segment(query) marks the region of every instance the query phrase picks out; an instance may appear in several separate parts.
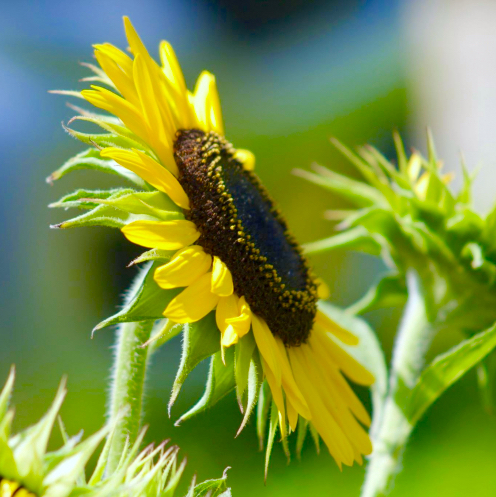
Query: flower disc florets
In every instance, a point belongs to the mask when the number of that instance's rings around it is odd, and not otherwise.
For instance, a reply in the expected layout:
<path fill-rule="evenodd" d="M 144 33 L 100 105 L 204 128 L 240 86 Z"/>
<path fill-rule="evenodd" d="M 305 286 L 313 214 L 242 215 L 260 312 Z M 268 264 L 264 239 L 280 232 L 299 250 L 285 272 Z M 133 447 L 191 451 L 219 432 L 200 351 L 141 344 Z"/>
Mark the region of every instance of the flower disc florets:
<path fill-rule="evenodd" d="M 254 173 L 247 171 L 235 157 L 235 150 L 231 144 L 214 132 L 205 133 L 199 130 L 183 130 L 178 132 L 174 146 L 175 159 L 179 169 L 179 181 L 190 199 L 190 210 L 186 212 L 187 218 L 195 223 L 202 236 L 197 242 L 205 251 L 222 259 L 232 273 L 235 292 L 239 295 L 243 295 L 253 311 L 265 319 L 272 332 L 281 338 L 286 346 L 296 346 L 306 342 L 312 328 L 316 312 L 317 288 L 298 245 L 289 232 L 286 223 Z"/>

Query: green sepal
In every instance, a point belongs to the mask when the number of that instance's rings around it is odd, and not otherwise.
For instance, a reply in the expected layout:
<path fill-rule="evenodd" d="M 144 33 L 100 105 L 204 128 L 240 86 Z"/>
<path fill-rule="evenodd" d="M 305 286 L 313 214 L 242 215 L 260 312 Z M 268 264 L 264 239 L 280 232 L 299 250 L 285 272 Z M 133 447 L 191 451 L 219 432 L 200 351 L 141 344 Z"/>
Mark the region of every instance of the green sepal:
<path fill-rule="evenodd" d="M 104 190 L 93 190 L 79 189 L 69 194 L 62 197 L 59 201 L 49 204 L 49 208 L 62 208 L 67 209 L 71 208 L 86 209 L 97 208 L 99 204 L 91 200 L 104 200 L 114 196 L 134 193 L 135 191 L 131 189 L 115 188 L 116 189 Z"/>
<path fill-rule="evenodd" d="M 308 423 L 309 427 L 309 430 L 314 444 L 317 454 L 320 454 L 320 436 L 317 430 L 311 422 Z"/>
<path fill-rule="evenodd" d="M 272 450 L 279 421 L 278 410 L 276 404 L 272 400 L 270 415 L 269 426 L 265 458 L 265 475 L 264 473 L 265 483 L 267 480 L 269 463 Z"/>
<path fill-rule="evenodd" d="M 91 198 L 90 202 L 100 204 L 92 210 L 74 218 L 52 226 L 52 228 L 65 229 L 79 227 L 102 226 L 116 228 L 120 229 L 130 223 L 139 220 L 149 220 L 160 221 L 167 220 L 184 219 L 184 215 L 177 207 L 172 205 L 167 196 L 158 191 L 150 192 L 133 192 L 129 193 L 129 190 L 122 189 L 105 199 L 99 199 Z M 83 202 L 87 199 L 80 199 L 79 202 Z"/>
<path fill-rule="evenodd" d="M 161 220 L 184 219 L 183 211 L 166 195 L 160 191 L 144 192 L 137 192 L 126 190 L 113 196 L 103 199 L 95 200 L 96 203 L 109 206 L 132 214 L 141 214 L 151 216 Z"/>
<path fill-rule="evenodd" d="M 25 486 L 32 489 L 37 489 L 41 488 L 43 471 L 43 457 L 46 451 L 52 429 L 66 394 L 65 381 L 62 381 L 51 407 L 38 423 L 11 439 L 10 444 L 14 457 L 15 462 L 18 468 L 23 468 L 22 481 Z"/>
<path fill-rule="evenodd" d="M 100 133 L 92 134 L 79 132 L 63 125 L 64 128 L 70 135 L 84 143 L 94 146 L 100 149 L 110 147 L 115 147 L 127 149 L 137 149 L 147 151 L 150 149 L 144 147 L 143 144 L 133 139 L 123 135 L 118 135 L 114 132 L 108 133 Z"/>
<path fill-rule="evenodd" d="M 230 347 L 224 350 L 224 364 L 221 351 L 216 352 L 211 358 L 210 366 L 206 388 L 204 394 L 197 404 L 179 418 L 175 424 L 177 426 L 188 419 L 214 405 L 222 398 L 233 390 L 235 386 L 234 371 L 234 348 Z"/>
<path fill-rule="evenodd" d="M 267 424 L 267 419 L 269 415 L 269 410 L 271 405 L 272 399 L 272 395 L 267 381 L 264 381 L 260 389 L 258 402 L 257 407 L 257 432 L 259 443 L 260 450 L 263 450 L 265 443 L 265 436 Z"/>
<path fill-rule="evenodd" d="M 47 178 L 47 183 L 52 183 L 69 173 L 78 170 L 94 170 L 110 174 L 117 175 L 122 177 L 143 189 L 147 188 L 146 183 L 136 174 L 119 165 L 114 161 L 110 159 L 105 159 L 100 156 L 100 151 L 92 148 L 80 153 L 67 161 Z"/>
<path fill-rule="evenodd" d="M 137 148 L 148 153 L 150 155 L 154 157 L 154 155 L 148 145 L 136 135 L 127 128 L 118 123 L 109 121 L 95 116 L 75 116 L 67 123 L 70 124 L 74 121 L 79 120 L 89 122 L 97 125 L 111 134 L 116 135 L 121 139 L 128 140 L 132 144 L 136 143 L 138 146 L 125 147 L 121 146 L 121 148 Z M 68 131 L 72 134 L 71 131 L 75 133 L 73 130 Z"/>
<path fill-rule="evenodd" d="M 442 393 L 482 360 L 496 347 L 496 324 L 487 329 L 465 340 L 445 353 L 438 356 L 423 372 L 412 390 L 403 385 L 399 390 L 395 400 L 398 405 L 403 411 L 412 426 L 416 424 L 430 406 L 440 397 Z"/>
<path fill-rule="evenodd" d="M 466 244 L 461 253 L 462 257 L 466 257 L 469 261 L 472 268 L 483 275 L 486 283 L 493 284 L 496 280 L 496 264 L 487 259 L 481 246 L 474 242 Z"/>
<path fill-rule="evenodd" d="M 152 261 L 160 261 L 163 263 L 167 263 L 176 252 L 177 251 L 171 251 L 159 249 L 154 248 L 143 253 L 139 256 L 129 263 L 128 267 L 145 262 Z"/>
<path fill-rule="evenodd" d="M 359 226 L 333 236 L 314 242 L 303 245 L 304 254 L 314 254 L 341 249 L 361 251 L 377 256 L 381 254 L 382 246 L 382 236 L 370 233 L 364 228 Z"/>
<path fill-rule="evenodd" d="M 346 176 L 337 173 L 321 166 L 312 166 L 318 174 L 303 170 L 297 169 L 293 171 L 294 174 L 336 193 L 360 207 L 364 207 L 372 205 L 383 200 L 380 194 L 370 186 Z"/>
<path fill-rule="evenodd" d="M 301 452 L 308 432 L 310 431 L 311 437 L 313 441 L 317 454 L 321 453 L 320 452 L 320 437 L 317 431 L 311 422 L 300 416 L 299 415 L 298 421 L 297 430 L 296 453 L 299 460 L 301 457 Z"/>
<path fill-rule="evenodd" d="M 372 286 L 362 298 L 347 308 L 347 312 L 357 315 L 383 308 L 390 307 L 402 307 L 406 302 L 408 296 L 404 276 L 399 273 L 389 273 L 380 277 L 379 281 Z"/>
<path fill-rule="evenodd" d="M 222 478 L 207 480 L 194 486 L 192 494 L 193 497 L 220 497 L 220 493 L 222 492 L 222 495 L 226 497 L 231 495 L 230 491 L 227 487 L 227 472 L 230 468 L 229 466 L 224 470 Z"/>
<path fill-rule="evenodd" d="M 236 392 L 238 403 L 243 409 L 243 395 L 248 384 L 248 376 L 253 354 L 256 347 L 256 343 L 252 332 L 250 332 L 241 338 L 235 346 L 235 368 Z"/>
<path fill-rule="evenodd" d="M 220 333 L 217 327 L 215 319 L 215 312 L 211 312 L 199 321 L 192 323 L 188 323 L 184 325 L 181 362 L 174 382 L 168 406 L 169 415 L 170 417 L 172 407 L 177 397 L 184 382 L 193 369 L 202 361 L 220 350 Z"/>
<path fill-rule="evenodd" d="M 298 418 L 296 442 L 296 454 L 298 459 L 300 459 L 302 450 L 304 443 L 308 431 L 308 427 L 309 421 L 300 416 Z"/>
<path fill-rule="evenodd" d="M 168 304 L 174 297 L 180 293 L 182 289 L 171 289 L 165 290 L 159 287 L 154 280 L 154 272 L 161 264 L 157 261 L 149 264 L 148 269 L 144 269 L 142 281 L 137 284 L 137 289 L 134 295 L 124 307 L 124 308 L 114 315 L 106 319 L 100 323 L 94 328 L 93 332 L 109 326 L 121 323 L 163 319 L 163 313 Z"/>
<path fill-rule="evenodd" d="M 261 390 L 264 379 L 264 373 L 258 350 L 255 350 L 252 355 L 247 378 L 248 382 L 247 385 L 246 404 L 243 408 L 243 419 L 236 435 L 237 437 L 239 435 L 246 425 L 259 399 L 259 394 Z"/>

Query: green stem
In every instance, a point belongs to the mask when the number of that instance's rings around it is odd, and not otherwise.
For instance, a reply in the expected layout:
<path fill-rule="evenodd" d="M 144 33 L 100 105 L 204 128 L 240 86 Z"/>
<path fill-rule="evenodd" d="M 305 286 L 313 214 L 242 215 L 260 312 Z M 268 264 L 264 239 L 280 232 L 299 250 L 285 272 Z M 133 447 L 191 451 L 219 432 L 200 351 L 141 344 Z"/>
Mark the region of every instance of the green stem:
<path fill-rule="evenodd" d="M 395 400 L 400 390 L 404 392 L 405 388 L 410 389 L 415 385 L 422 371 L 425 361 L 425 356 L 433 338 L 435 331 L 427 319 L 425 302 L 421 290 L 418 275 L 411 271 L 407 275 L 408 299 L 396 338 L 393 353 L 388 394 L 385 399 L 379 418 L 374 419 L 371 434 L 374 450 L 370 458 L 361 497 L 374 497 L 387 495 L 395 476 L 401 468 L 402 455 L 412 430 L 412 426 Z"/>
<path fill-rule="evenodd" d="M 141 345 L 149 339 L 153 321 L 122 323 L 117 330 L 117 341 L 112 372 L 112 382 L 108 412 L 110 422 L 119 416 L 120 418 L 112 438 L 107 468 L 109 474 L 113 473 L 118 466 L 127 438 L 130 444 L 134 443 L 139 432 L 141 424 L 144 386 L 146 370 L 150 353 L 148 347 L 142 348 Z M 139 274 L 135 280 L 128 294 L 127 300 L 131 299 L 142 282 L 143 274 Z"/>

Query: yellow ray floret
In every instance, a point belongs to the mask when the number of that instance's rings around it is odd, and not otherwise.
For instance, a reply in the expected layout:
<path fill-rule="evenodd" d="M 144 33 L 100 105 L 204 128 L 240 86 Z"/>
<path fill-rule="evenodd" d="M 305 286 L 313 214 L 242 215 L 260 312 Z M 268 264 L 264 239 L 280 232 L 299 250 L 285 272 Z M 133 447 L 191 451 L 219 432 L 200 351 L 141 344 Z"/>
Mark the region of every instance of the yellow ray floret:
<path fill-rule="evenodd" d="M 143 220 L 133 222 L 122 228 L 122 231 L 128 240 L 144 247 L 161 249 L 166 250 L 176 250 L 187 246 L 193 243 L 199 238 L 200 234 L 197 230 L 195 224 L 190 221 L 184 220 L 176 220 L 160 222 Z"/>
<path fill-rule="evenodd" d="M 136 174 L 153 186 L 168 195 L 176 204 L 184 209 L 189 209 L 189 200 L 184 190 L 176 178 L 166 169 L 153 159 L 141 151 L 134 149 L 129 150 L 112 147 L 108 147 L 100 152 L 100 156 L 110 158 L 116 161 L 117 163 Z"/>
<path fill-rule="evenodd" d="M 154 278 L 157 283 L 161 288 L 168 289 L 180 287 L 186 287 L 192 284 L 202 276 L 208 272 L 212 264 L 212 257 L 208 254 L 204 252 L 203 248 L 197 245 L 192 245 L 178 251 L 167 264 L 161 266 L 155 271 Z"/>
<path fill-rule="evenodd" d="M 170 302 L 164 312 L 164 316 L 178 323 L 189 323 L 198 321 L 204 317 L 216 307 L 220 297 L 211 291 L 212 273 L 208 272 L 202 276 L 184 290 Z"/>

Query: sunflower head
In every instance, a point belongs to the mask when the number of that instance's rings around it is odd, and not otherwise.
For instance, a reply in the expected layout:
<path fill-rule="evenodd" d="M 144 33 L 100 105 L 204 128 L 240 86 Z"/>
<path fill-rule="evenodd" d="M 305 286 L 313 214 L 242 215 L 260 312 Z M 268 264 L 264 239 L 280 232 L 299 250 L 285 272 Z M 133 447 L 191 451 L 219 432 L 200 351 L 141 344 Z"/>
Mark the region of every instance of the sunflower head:
<path fill-rule="evenodd" d="M 172 47 L 164 41 L 160 46 L 161 66 L 152 59 L 127 18 L 124 23 L 132 57 L 109 44 L 95 45 L 95 55 L 100 67 L 88 65 L 96 75 L 90 78 L 106 85 L 72 94 L 111 114 L 101 115 L 78 108 L 77 120 L 90 121 L 107 131 L 102 134 L 84 134 L 68 128 L 69 133 L 93 147 L 67 162 L 48 179 L 56 179 L 75 169 L 89 168 L 120 175 L 132 183 L 132 187 L 105 191 L 80 190 L 62 199 L 53 206 L 84 208 L 87 212 L 56 227 L 103 225 L 119 228 L 129 241 L 149 249 L 133 263 L 147 263 L 131 300 L 120 312 L 100 324 L 97 328 L 124 322 L 149 320 L 157 322 L 154 337 L 162 343 L 183 331 L 183 355 L 170 400 L 171 407 L 187 375 L 201 360 L 212 357 L 205 396 L 179 422 L 207 408 L 235 388 L 243 414 L 242 429 L 258 401 L 261 420 L 259 425 L 262 438 L 269 418 L 269 451 L 278 426 L 283 439 L 300 424 L 304 434 L 308 425 L 317 437 L 322 437 L 337 463 L 350 465 L 372 450 L 365 427 L 371 419 L 343 377 L 368 386 L 374 377 L 342 349 L 341 344 L 355 345 L 358 341 L 354 335 L 330 319 L 318 305 L 319 284 L 277 207 L 254 172 L 254 157 L 251 152 L 234 148 L 225 138 L 215 77 L 203 71 L 193 93 L 188 90 Z"/>

